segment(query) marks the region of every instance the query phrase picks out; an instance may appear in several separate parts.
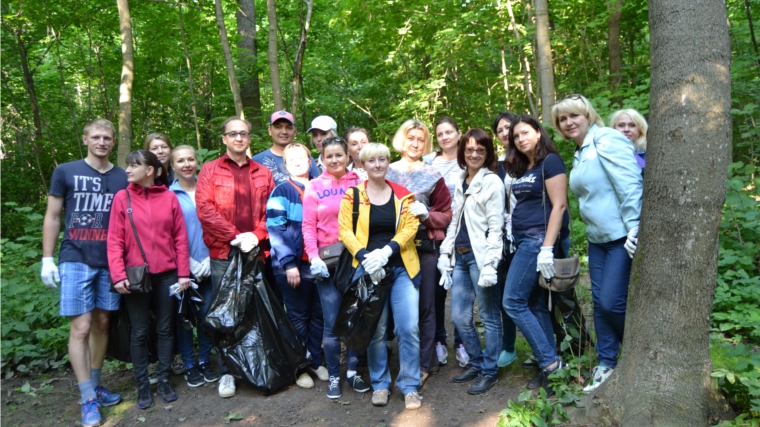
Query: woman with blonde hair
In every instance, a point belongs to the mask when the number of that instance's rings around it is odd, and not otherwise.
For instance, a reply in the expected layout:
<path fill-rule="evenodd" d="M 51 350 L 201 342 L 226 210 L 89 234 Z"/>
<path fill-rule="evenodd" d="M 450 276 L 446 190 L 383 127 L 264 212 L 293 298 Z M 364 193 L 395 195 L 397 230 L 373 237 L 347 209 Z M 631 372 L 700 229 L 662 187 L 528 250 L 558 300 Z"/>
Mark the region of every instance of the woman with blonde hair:
<path fill-rule="evenodd" d="M 391 164 L 387 173 L 387 179 L 405 188 L 414 194 L 414 202 L 410 204 L 410 211 L 420 222 L 414 241 L 419 255 L 421 267 L 419 295 L 420 361 L 420 384 L 423 385 L 430 374 L 438 371 L 439 363 L 435 345 L 436 323 L 436 308 L 435 304 L 437 283 L 440 279 L 436 266 L 440 244 L 445 237 L 445 232 L 452 218 L 451 197 L 443 177 L 436 168 L 423 162 L 422 157 L 432 151 L 432 138 L 428 129 L 421 121 L 411 119 L 404 122 L 394 136 L 393 147 L 403 155 L 400 160 Z"/>
<path fill-rule="evenodd" d="M 620 131 L 631 141 L 633 142 L 636 148 L 636 159 L 642 169 L 645 167 L 646 155 L 646 137 L 648 129 L 648 125 L 646 119 L 640 113 L 633 109 L 625 109 L 614 112 L 610 117 L 609 123 L 611 127 Z"/>

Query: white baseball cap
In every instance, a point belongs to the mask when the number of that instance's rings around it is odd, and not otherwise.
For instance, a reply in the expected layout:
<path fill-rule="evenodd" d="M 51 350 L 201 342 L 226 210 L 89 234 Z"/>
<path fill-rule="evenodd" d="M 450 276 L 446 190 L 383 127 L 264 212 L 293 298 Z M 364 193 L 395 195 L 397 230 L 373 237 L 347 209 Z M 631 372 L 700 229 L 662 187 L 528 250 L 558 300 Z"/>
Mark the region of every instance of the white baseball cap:
<path fill-rule="evenodd" d="M 316 117 L 312 120 L 311 127 L 305 132 L 308 133 L 312 131 L 312 130 L 317 129 L 324 131 L 332 130 L 337 133 L 337 124 L 331 117 L 324 115 Z"/>

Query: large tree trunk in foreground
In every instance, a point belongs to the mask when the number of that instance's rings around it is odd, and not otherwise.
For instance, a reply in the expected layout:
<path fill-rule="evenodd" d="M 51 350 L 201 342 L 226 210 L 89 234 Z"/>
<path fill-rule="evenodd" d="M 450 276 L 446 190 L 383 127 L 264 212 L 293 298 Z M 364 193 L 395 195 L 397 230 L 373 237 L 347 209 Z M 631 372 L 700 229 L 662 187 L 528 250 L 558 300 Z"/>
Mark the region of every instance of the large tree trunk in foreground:
<path fill-rule="evenodd" d="M 118 127 L 119 135 L 119 139 L 117 153 L 117 161 L 120 166 L 126 167 L 125 159 L 131 150 L 132 132 L 132 113 L 131 102 L 132 88 L 134 76 L 134 64 L 131 20 L 128 0 L 117 0 L 120 27 L 123 58 L 123 63 L 121 77 L 121 83 L 119 91 L 119 123 Z"/>
<path fill-rule="evenodd" d="M 610 383 L 600 388 L 600 394 L 607 399 L 614 419 L 620 426 L 680 426 L 689 427 L 713 425 L 725 409 L 722 399 L 714 390 L 710 376 L 712 366 L 709 347 L 709 329 L 717 271 L 719 225 L 725 198 L 729 149 L 732 139 L 731 119 L 730 64 L 731 49 L 724 0 L 650 0 L 649 5 L 651 48 L 650 129 L 638 255 L 634 259 L 628 301 L 623 357 Z"/>
<path fill-rule="evenodd" d="M 236 76 L 229 43 L 227 36 L 226 27 L 224 21 L 224 14 L 221 2 L 221 0 L 215 0 L 216 19 L 224 53 L 227 72 L 237 117 L 243 118 L 244 116 L 242 101 L 240 94 L 240 90 Z"/>
<path fill-rule="evenodd" d="M 239 70 L 241 70 L 241 95 L 243 108 L 248 108 L 250 112 L 249 120 L 250 120 L 254 129 L 260 129 L 262 126 L 261 111 L 261 100 L 258 70 L 256 66 L 257 56 L 256 13 L 254 0 L 238 0 L 239 7 L 236 13 L 237 28 L 240 39 L 238 43 L 238 47 L 240 52 L 239 65 Z"/>
<path fill-rule="evenodd" d="M 277 111 L 284 109 L 279 70 L 277 32 L 276 0 L 267 0 L 269 37 L 268 54 L 268 60 L 270 71 L 270 75 L 273 97 L 274 109 Z"/>
<path fill-rule="evenodd" d="M 535 0 L 536 14 L 536 31 L 537 55 L 541 90 L 542 116 L 542 122 L 546 125 L 551 125 L 551 108 L 555 101 L 555 91 L 553 63 L 549 33 L 549 24 L 547 0 Z"/>

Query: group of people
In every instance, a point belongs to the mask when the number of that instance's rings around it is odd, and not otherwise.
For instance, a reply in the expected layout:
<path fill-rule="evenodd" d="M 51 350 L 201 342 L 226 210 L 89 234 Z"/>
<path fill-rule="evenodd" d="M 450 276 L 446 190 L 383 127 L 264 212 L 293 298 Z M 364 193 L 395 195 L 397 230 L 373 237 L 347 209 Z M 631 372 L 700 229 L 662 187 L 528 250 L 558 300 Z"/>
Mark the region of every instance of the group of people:
<path fill-rule="evenodd" d="M 200 325 L 236 249 L 247 254 L 258 247 L 268 283 L 279 292 L 288 317 L 303 342 L 310 364 L 295 376 L 298 387 L 314 388 L 313 375 L 327 383 L 327 398 L 341 398 L 343 383 L 360 394 L 372 390 L 372 405 L 387 405 L 392 388 L 388 341 L 398 339 L 399 370 L 396 383 L 409 410 L 421 407 L 420 387 L 448 361 L 445 304 L 449 289 L 457 361 L 464 368 L 452 381 L 459 383 L 474 381 L 466 392 L 475 395 L 487 392 L 497 381 L 498 369 L 514 362 L 517 327 L 530 345 L 533 355 L 525 364 L 539 368 L 527 388 L 549 387 L 549 375 L 564 367 L 556 344 L 545 290 L 538 285 L 539 274 L 549 280 L 555 275 L 553 259 L 569 257 L 568 185 L 579 200 L 581 217 L 586 226 L 599 363 L 584 390 L 593 391 L 612 374 L 623 337 L 628 278 L 637 242 L 645 164 L 646 120 L 632 109 L 616 112 L 608 129 L 588 100 L 579 94 L 559 100 L 552 108 L 552 121 L 563 137 L 576 143 L 570 177 L 553 141 L 535 117 L 504 112 L 495 117 L 491 130 L 503 149 L 500 157 L 490 132 L 473 128 L 462 134 L 453 118 L 442 117 L 431 130 L 419 120 L 405 120 L 392 139 L 392 149 L 401 155 L 394 163 L 388 146 L 372 142 L 366 129 L 351 127 L 340 137 L 334 119 L 319 115 L 308 130 L 319 154 L 316 160 L 305 145 L 295 142 L 296 124 L 292 114 L 280 110 L 270 116 L 271 148 L 250 157 L 251 124 L 234 116 L 221 124 L 225 154 L 201 167 L 191 145 L 172 146 L 166 134 L 149 134 L 144 149 L 128 154 L 126 171 L 108 162 L 116 132 L 111 122 L 99 118 L 86 124 L 83 137 L 87 158 L 58 166 L 53 173 L 43 234 L 42 281 L 53 289 L 60 281 L 61 315 L 71 317 L 69 356 L 81 391 L 82 425 L 100 425 L 100 407 L 118 403 L 122 397 L 99 384 L 107 344 L 110 313 L 124 304 L 131 323 L 131 355 L 137 388 L 137 408 L 153 406 L 148 349 L 152 310 L 158 339 L 157 391 L 164 403 L 179 398 L 168 379 L 174 354 L 180 354 L 189 387 L 218 381 L 220 397 L 235 395 L 235 380 L 220 357 L 212 368 L 210 339 L 198 328 L 197 358 L 193 331 L 177 325 L 176 306 L 183 293 L 194 287 L 205 301 L 196 314 Z M 341 339 L 333 332 L 346 284 L 336 282 L 336 267 L 321 259 L 336 247 L 352 254 L 353 280 L 363 277 L 390 284 L 388 299 L 366 349 L 347 348 L 345 379 L 341 380 Z M 153 291 L 133 292 L 126 268 L 147 265 Z M 486 334 L 484 350 L 473 321 L 475 303 Z M 356 372 L 362 354 L 366 354 L 369 384 Z M 65 229 L 56 266 L 53 256 L 62 223 Z M 433 151 L 433 134 L 440 148 Z"/>

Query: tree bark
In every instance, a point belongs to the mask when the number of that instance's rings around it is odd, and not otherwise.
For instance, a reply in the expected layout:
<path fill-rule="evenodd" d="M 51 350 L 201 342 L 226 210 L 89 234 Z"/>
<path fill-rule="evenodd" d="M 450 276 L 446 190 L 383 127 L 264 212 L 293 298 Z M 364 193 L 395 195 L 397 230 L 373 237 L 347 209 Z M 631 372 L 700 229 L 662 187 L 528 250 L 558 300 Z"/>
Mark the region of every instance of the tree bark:
<path fill-rule="evenodd" d="M 611 379 L 600 389 L 617 424 L 625 426 L 705 426 L 715 424 L 725 413 L 725 403 L 712 387 L 709 336 L 711 312 L 717 273 L 719 223 L 725 199 L 729 149 L 732 139 L 731 112 L 731 46 L 728 32 L 725 2 L 718 0 L 651 0 L 649 4 L 651 75 L 647 164 L 638 252 L 633 261 L 622 359 Z"/>
<path fill-rule="evenodd" d="M 36 90 L 33 75 L 29 67 L 28 56 L 26 51 L 26 47 L 22 39 L 22 30 L 14 27 L 13 33 L 17 40 L 25 85 L 31 106 L 33 118 L 33 122 L 35 129 L 35 139 L 40 140 L 42 137 L 41 118 L 39 105 L 36 96 Z"/>
<path fill-rule="evenodd" d="M 310 26 L 314 0 L 302 0 L 307 9 L 305 19 L 302 20 L 301 35 L 297 52 L 294 63 L 292 86 L 292 96 L 291 113 L 295 117 L 297 113 L 299 100 L 299 89 L 301 84 L 303 59 L 307 44 L 307 37 Z"/>
<path fill-rule="evenodd" d="M 273 95 L 274 109 L 278 111 L 284 108 L 279 70 L 277 32 L 276 0 L 267 0 L 268 20 L 269 33 L 268 36 L 269 40 L 268 51 L 268 60 L 270 71 L 270 77 Z"/>
<path fill-rule="evenodd" d="M 257 58 L 256 10 L 254 0 L 238 0 L 239 7 L 236 13 L 237 29 L 241 39 L 238 43 L 238 47 L 240 51 L 239 68 L 242 72 L 241 91 L 241 95 L 243 107 L 249 109 L 251 113 L 249 119 L 256 130 L 262 127 L 261 110 L 261 101 L 260 86 L 258 70 L 256 66 Z"/>
<path fill-rule="evenodd" d="M 231 52 L 224 21 L 224 15 L 222 7 L 221 0 L 215 0 L 215 6 L 217 26 L 219 31 L 223 49 L 229 82 L 232 94 L 237 117 L 244 118 L 243 106 L 241 98 L 240 91 L 232 59 Z"/>
<path fill-rule="evenodd" d="M 520 36 L 512 8 L 511 4 L 511 0 L 507 0 L 506 3 L 511 25 L 515 36 L 515 40 L 518 45 L 518 51 L 522 65 L 523 73 L 525 84 L 525 91 L 527 100 L 528 100 L 532 115 L 535 117 L 538 115 L 537 108 L 533 98 L 534 97 L 530 75 L 530 64 L 525 55 L 520 45 Z"/>
<path fill-rule="evenodd" d="M 188 71 L 188 84 L 192 99 L 192 110 L 195 129 L 198 149 L 202 149 L 201 137 L 198 120 L 197 109 L 197 105 L 194 86 L 191 63 L 186 42 L 186 37 L 183 19 L 182 5 L 178 5 L 179 15 L 179 21 L 181 33 L 181 38 Z"/>
<path fill-rule="evenodd" d="M 547 0 L 535 0 L 536 16 L 536 34 L 537 54 L 541 92 L 542 122 L 546 125 L 550 125 L 551 119 L 551 108 L 555 101 L 555 91 L 553 63 L 549 33 L 549 24 Z"/>
<path fill-rule="evenodd" d="M 132 111 L 131 104 L 132 88 L 134 76 L 134 65 L 132 32 L 130 12 L 128 0 L 117 0 L 120 27 L 123 62 L 121 77 L 121 83 L 119 91 L 119 139 L 117 153 L 117 163 L 123 167 L 126 166 L 125 159 L 131 150 L 132 132 Z"/>
<path fill-rule="evenodd" d="M 608 22 L 608 48 L 610 76 L 610 87 L 613 94 L 617 91 L 622 79 L 622 63 L 620 43 L 620 25 L 624 0 L 606 0 L 609 15 Z M 612 99 L 612 103 L 622 103 L 622 97 L 618 96 Z"/>

